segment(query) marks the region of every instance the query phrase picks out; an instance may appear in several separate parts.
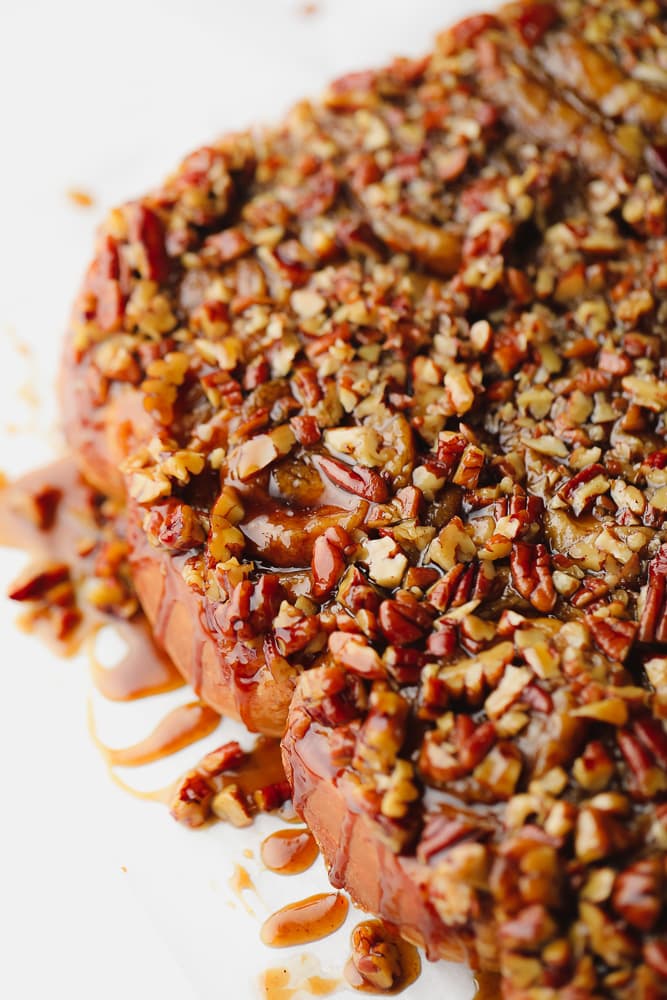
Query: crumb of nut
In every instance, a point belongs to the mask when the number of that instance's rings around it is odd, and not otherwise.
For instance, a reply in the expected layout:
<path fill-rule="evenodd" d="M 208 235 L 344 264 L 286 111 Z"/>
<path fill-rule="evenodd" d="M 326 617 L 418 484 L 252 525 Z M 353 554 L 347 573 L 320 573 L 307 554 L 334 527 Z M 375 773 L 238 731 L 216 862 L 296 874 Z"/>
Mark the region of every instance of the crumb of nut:
<path fill-rule="evenodd" d="M 66 194 L 69 201 L 78 208 L 83 208 L 85 209 L 93 207 L 95 203 L 95 198 L 89 191 L 79 187 L 73 187 L 66 190 Z"/>

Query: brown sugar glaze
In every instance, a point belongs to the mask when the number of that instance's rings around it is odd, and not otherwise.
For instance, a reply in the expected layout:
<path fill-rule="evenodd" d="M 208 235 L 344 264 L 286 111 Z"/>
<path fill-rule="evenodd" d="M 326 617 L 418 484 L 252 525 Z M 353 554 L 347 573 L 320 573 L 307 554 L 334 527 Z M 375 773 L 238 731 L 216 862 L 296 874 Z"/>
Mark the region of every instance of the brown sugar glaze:
<path fill-rule="evenodd" d="M 317 845 L 310 831 L 304 828 L 298 828 L 275 831 L 263 840 L 261 847 L 261 857 L 265 867 L 274 873 L 284 875 L 294 875 L 302 873 L 312 866 L 319 853 Z"/>
<path fill-rule="evenodd" d="M 286 905 L 271 915 L 264 923 L 261 930 L 261 940 L 268 946 L 279 948 L 305 944 L 318 940 L 335 932 L 345 921 L 349 906 L 347 899 L 339 893 L 325 893 L 312 896 L 300 901 Z"/>
<path fill-rule="evenodd" d="M 371 994 L 394 995 L 401 993 L 419 977 L 421 970 L 421 962 L 418 949 L 394 932 L 381 920 L 373 919 L 362 922 L 354 931 L 365 930 L 372 935 L 376 946 L 389 948 L 394 955 L 398 971 L 391 986 L 383 989 L 366 979 L 358 967 L 354 956 L 349 958 L 344 970 L 344 977 L 347 984 L 357 991 Z"/>

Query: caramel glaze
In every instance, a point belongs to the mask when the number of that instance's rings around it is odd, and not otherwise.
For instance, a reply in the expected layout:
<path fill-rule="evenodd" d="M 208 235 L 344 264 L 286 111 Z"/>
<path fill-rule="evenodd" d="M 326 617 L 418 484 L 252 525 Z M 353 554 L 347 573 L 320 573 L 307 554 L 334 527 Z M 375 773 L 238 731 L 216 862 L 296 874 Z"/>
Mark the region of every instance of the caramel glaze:
<path fill-rule="evenodd" d="M 261 846 L 261 857 L 266 868 L 275 873 L 285 875 L 292 875 L 299 874 L 311 867 L 319 853 L 316 842 L 309 830 L 304 828 L 280 830 L 276 831 L 264 839 Z"/>
<path fill-rule="evenodd" d="M 475 972 L 475 979 L 476 991 L 474 1000 L 499 1000 L 501 995 L 500 986 L 500 974 L 491 972 Z"/>
<path fill-rule="evenodd" d="M 383 950 L 387 949 L 393 952 L 399 971 L 391 987 L 384 989 L 379 988 L 367 980 L 354 962 L 351 956 L 344 969 L 344 977 L 347 983 L 357 991 L 374 994 L 395 995 L 402 992 L 419 977 L 421 970 L 421 962 L 419 954 L 415 946 L 407 942 L 396 933 L 392 932 L 383 921 L 374 919 L 362 922 L 359 928 L 368 929 Z"/>
<path fill-rule="evenodd" d="M 212 709 L 200 702 L 191 702 L 177 707 L 166 715 L 146 738 L 130 746 L 123 748 L 104 748 L 105 756 L 111 766 L 141 766 L 164 758 L 205 737 L 216 729 L 221 717 Z"/>
<path fill-rule="evenodd" d="M 173 690 L 184 686 L 185 681 L 166 654 L 155 643 L 147 621 L 143 617 L 132 622 L 120 622 L 115 625 L 115 630 L 127 645 L 127 650 L 119 662 L 108 668 L 101 664 L 95 653 L 93 636 L 88 644 L 88 654 L 93 682 L 96 688 L 108 701 L 129 701 Z"/>
<path fill-rule="evenodd" d="M 261 930 L 261 938 L 264 944 L 279 948 L 305 944 L 318 940 L 335 932 L 345 921 L 349 906 L 347 899 L 339 893 L 326 893 L 315 895 L 295 903 L 289 904 L 272 914 L 264 923 Z"/>
<path fill-rule="evenodd" d="M 299 982 L 292 984 L 290 971 L 282 966 L 265 970 L 260 979 L 260 986 L 262 997 L 266 1000 L 291 1000 L 304 992 L 313 997 L 321 997 L 328 996 L 337 991 L 341 982 L 337 979 L 327 978 L 317 975 L 312 975 Z"/>
<path fill-rule="evenodd" d="M 285 779 L 282 763 L 279 740 L 267 737 L 261 736 L 256 739 L 254 747 L 247 753 L 245 758 L 236 770 L 229 775 L 229 783 L 237 784 L 245 794 L 252 797 L 253 793 L 273 784 L 282 783 Z"/>

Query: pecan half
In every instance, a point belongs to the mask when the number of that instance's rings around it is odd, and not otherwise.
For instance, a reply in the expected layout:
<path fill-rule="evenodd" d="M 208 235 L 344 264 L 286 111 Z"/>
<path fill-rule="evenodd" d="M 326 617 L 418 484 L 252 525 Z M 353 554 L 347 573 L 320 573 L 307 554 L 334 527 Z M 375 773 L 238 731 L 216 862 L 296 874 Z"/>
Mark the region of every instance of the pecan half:
<path fill-rule="evenodd" d="M 667 597 L 666 590 L 667 568 L 667 545 L 661 548 L 648 567 L 648 583 L 643 611 L 640 619 L 638 636 L 639 641 L 647 643 L 654 642 L 667 643 Z"/>
<path fill-rule="evenodd" d="M 551 558 L 545 546 L 541 543 L 535 545 L 523 542 L 513 542 L 510 563 L 513 584 L 518 593 L 527 600 L 538 610 L 544 613 L 553 610 L 557 597 L 551 573 Z"/>
<path fill-rule="evenodd" d="M 358 465 L 353 468 L 338 460 L 327 456 L 319 456 L 318 465 L 328 478 L 337 486 L 368 501 L 382 503 L 388 499 L 389 494 L 387 484 L 378 473 L 371 469 Z"/>

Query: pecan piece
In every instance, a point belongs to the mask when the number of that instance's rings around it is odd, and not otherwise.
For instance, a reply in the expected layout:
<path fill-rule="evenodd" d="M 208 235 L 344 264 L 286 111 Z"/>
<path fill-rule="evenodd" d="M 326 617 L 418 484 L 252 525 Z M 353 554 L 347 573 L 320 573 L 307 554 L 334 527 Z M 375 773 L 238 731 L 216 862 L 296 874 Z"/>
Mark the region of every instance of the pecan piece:
<path fill-rule="evenodd" d="M 616 912 L 632 926 L 644 932 L 651 931 L 659 919 L 662 907 L 664 880 L 663 867 L 658 858 L 647 858 L 634 863 L 619 874 L 614 884 L 612 903 Z"/>
<path fill-rule="evenodd" d="M 638 627 L 637 623 L 627 620 L 608 617 L 604 618 L 599 618 L 594 615 L 590 614 L 585 616 L 585 620 L 590 629 L 594 640 L 599 649 L 612 659 L 622 662 L 626 659 L 634 642 Z"/>
<path fill-rule="evenodd" d="M 127 210 L 128 222 L 128 233 L 130 241 L 137 244 L 141 247 L 143 258 L 141 266 L 143 276 L 153 281 L 162 282 L 168 277 L 169 267 L 169 259 L 166 253 L 164 235 L 164 227 L 160 218 L 154 211 L 139 203 L 129 205 Z"/>
<path fill-rule="evenodd" d="M 408 645 L 423 638 L 425 630 L 418 621 L 415 621 L 413 608 L 396 600 L 385 600 L 379 606 L 379 622 L 381 630 L 387 641 L 400 646 Z"/>
<path fill-rule="evenodd" d="M 352 963 L 364 982 L 380 992 L 389 991 L 401 978 L 402 973 L 399 947 L 396 941 L 380 921 L 365 921 L 354 928 L 351 938 L 352 954 Z"/>
<path fill-rule="evenodd" d="M 70 571 L 68 566 L 64 564 L 55 564 L 39 570 L 29 568 L 11 587 L 7 596 L 12 600 L 20 602 L 43 599 L 47 596 L 49 591 L 61 584 L 67 582 L 70 577 Z"/>
<path fill-rule="evenodd" d="M 651 799 L 667 788 L 667 774 L 656 766 L 654 757 L 639 738 L 626 730 L 620 730 L 617 734 L 618 745 L 629 769 L 634 786 L 635 793 L 639 798 Z"/>
<path fill-rule="evenodd" d="M 558 496 L 572 507 L 574 514 L 578 516 L 583 513 L 586 508 L 592 505 L 598 496 L 602 495 L 610 489 L 610 482 L 606 475 L 605 469 L 600 464 L 593 464 L 582 470 L 565 483 L 558 492 Z"/>
<path fill-rule="evenodd" d="M 170 498 L 153 506 L 147 514 L 144 520 L 143 526 L 149 540 L 153 545 L 175 551 L 184 551 L 198 545 L 204 541 L 205 535 L 201 524 L 198 520 L 192 507 L 174 498 Z"/>
<path fill-rule="evenodd" d="M 386 670 L 378 653 L 368 645 L 364 637 L 338 631 L 332 633 L 329 637 L 329 648 L 333 656 L 335 663 L 364 678 L 372 680 L 385 678 Z"/>
<path fill-rule="evenodd" d="M 557 597 L 551 573 L 551 558 L 544 544 L 533 544 L 514 541 L 510 558 L 510 565 L 513 585 L 519 594 L 541 612 L 546 613 L 554 609 Z"/>
<path fill-rule="evenodd" d="M 319 456 L 318 465 L 327 477 L 336 485 L 347 492 L 354 494 L 368 501 L 382 503 L 386 502 L 389 496 L 389 491 L 386 483 L 378 473 L 371 469 L 360 465 L 353 468 L 338 460 L 327 456 Z"/>
<path fill-rule="evenodd" d="M 340 579 L 345 568 L 344 549 L 350 543 L 350 539 L 345 530 L 337 526 L 327 528 L 323 535 L 316 538 L 313 548 L 313 553 L 311 567 L 313 581 L 312 590 L 313 596 L 320 598 L 326 597 L 333 589 Z"/>
<path fill-rule="evenodd" d="M 538 44 L 544 35 L 555 23 L 560 18 L 556 6 L 550 3 L 530 3 L 523 6 L 516 20 L 516 27 L 524 42 L 529 48 Z"/>
<path fill-rule="evenodd" d="M 656 972 L 663 982 L 667 981 L 667 942 L 661 940 L 656 938 L 647 942 L 644 946 L 643 953 L 644 959 L 649 967 Z"/>
<path fill-rule="evenodd" d="M 648 583 L 643 611 L 640 619 L 638 637 L 640 642 L 649 643 L 653 642 L 667 643 L 667 598 L 666 589 L 667 567 L 667 545 L 663 545 L 658 553 L 649 564 L 648 571 Z"/>

